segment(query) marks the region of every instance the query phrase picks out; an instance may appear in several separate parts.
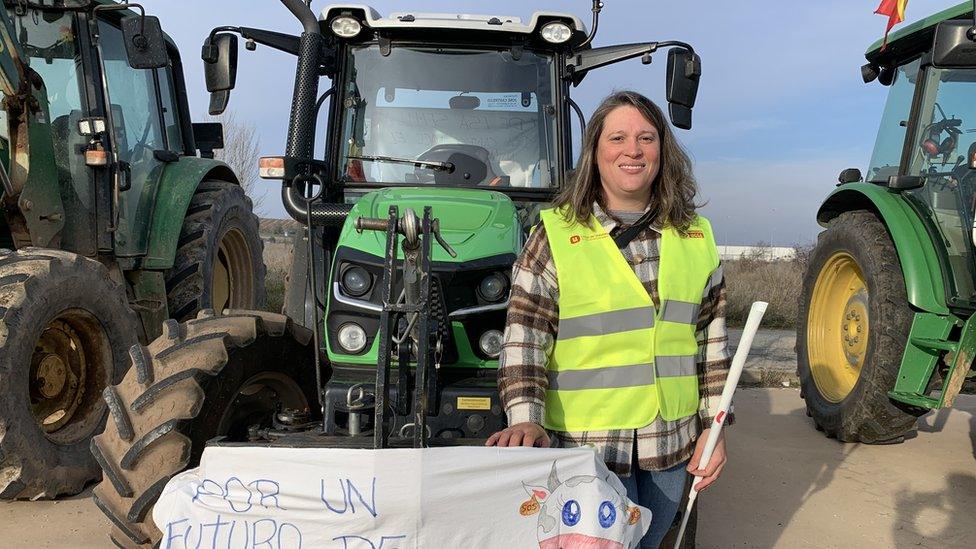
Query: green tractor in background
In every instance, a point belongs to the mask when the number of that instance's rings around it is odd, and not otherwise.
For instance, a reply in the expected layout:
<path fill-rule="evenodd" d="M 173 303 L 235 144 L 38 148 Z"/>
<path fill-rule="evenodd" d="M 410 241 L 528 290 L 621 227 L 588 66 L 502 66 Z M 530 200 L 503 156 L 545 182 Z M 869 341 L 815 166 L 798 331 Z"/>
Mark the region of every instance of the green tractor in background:
<path fill-rule="evenodd" d="M 6 0 L 0 14 L 0 175 L 3 215 L 0 219 L 0 499 L 50 498 L 78 492 L 102 472 L 89 450 L 91 437 L 102 430 L 110 410 L 102 391 L 121 380 L 130 363 L 129 347 L 157 338 L 165 318 L 190 319 L 201 309 L 263 306 L 265 270 L 257 219 L 231 168 L 213 158 L 213 150 L 222 146 L 221 124 L 191 124 L 180 56 L 174 43 L 162 34 L 157 19 L 130 10 L 141 6 L 98 0 Z"/>
<path fill-rule="evenodd" d="M 868 50 L 862 72 L 865 82 L 876 80 L 890 88 L 875 148 L 865 177 L 856 168 L 842 171 L 839 185 L 819 208 L 818 221 L 824 226 L 805 275 L 797 336 L 798 371 L 808 412 L 818 429 L 839 440 L 883 443 L 899 441 L 915 427 L 917 417 L 929 410 L 950 407 L 965 383 L 973 378 L 972 364 L 976 345 L 976 223 L 976 47 L 972 7 L 969 2 L 943 11 L 892 34 L 885 48 L 879 41 Z"/>
<path fill-rule="evenodd" d="M 169 478 L 198 462 L 205 445 L 376 448 L 476 444 L 506 424 L 495 380 L 509 294 L 511 266 L 541 208 L 566 181 L 573 164 L 572 124 L 585 122 L 569 91 L 593 69 L 636 57 L 649 64 L 652 53 L 668 47 L 668 97 L 672 122 L 688 129 L 702 67 L 690 45 L 671 41 L 590 48 L 601 3 L 593 2 L 594 24 L 588 35 L 578 17 L 539 11 L 526 23 L 515 17 L 400 13 L 385 17 L 365 6 L 329 6 L 317 18 L 303 0 L 281 0 L 304 25 L 300 36 L 242 27 L 217 27 L 205 42 L 203 52 L 212 108 L 222 111 L 235 81 L 238 34 L 251 49 L 260 44 L 298 56 L 286 155 L 261 159 L 261 176 L 281 181 L 284 208 L 306 228 L 304 258 L 293 266 L 285 315 L 249 311 L 203 312 L 193 321 L 166 324 L 163 336 L 134 355 L 133 369 L 105 395 L 116 414 L 91 446 L 105 473 L 93 499 L 114 525 L 112 540 L 122 547 L 150 546 L 162 537 L 151 518 L 152 507 Z"/>

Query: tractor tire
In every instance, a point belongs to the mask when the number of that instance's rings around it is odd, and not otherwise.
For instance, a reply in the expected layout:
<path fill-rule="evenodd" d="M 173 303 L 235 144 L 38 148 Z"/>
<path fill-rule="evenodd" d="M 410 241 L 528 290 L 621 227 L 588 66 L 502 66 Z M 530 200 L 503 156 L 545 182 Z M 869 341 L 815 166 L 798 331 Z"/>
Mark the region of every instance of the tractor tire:
<path fill-rule="evenodd" d="M 201 182 L 192 198 L 182 225 L 173 267 L 165 273 L 169 316 L 181 322 L 194 318 L 199 310 L 212 309 L 219 312 L 225 309 L 259 309 L 264 306 L 266 268 L 263 261 L 263 243 L 259 234 L 259 220 L 252 210 L 252 203 L 239 185 L 225 181 L 214 180 Z"/>
<path fill-rule="evenodd" d="M 108 411 L 101 397 L 103 389 L 121 380 L 129 364 L 127 349 L 138 340 L 139 328 L 137 317 L 127 304 L 125 290 L 113 281 L 104 265 L 73 253 L 52 249 L 26 248 L 18 251 L 0 250 L 0 499 L 43 499 L 76 494 L 101 473 L 88 449 L 91 437 L 103 429 Z"/>
<path fill-rule="evenodd" d="M 133 366 L 120 384 L 104 390 L 111 417 L 103 433 L 91 440 L 91 451 L 103 470 L 103 481 L 94 489 L 93 501 L 115 526 L 109 536 L 118 547 L 150 547 L 159 542 L 161 534 L 152 521 L 151 510 L 165 484 L 174 475 L 197 464 L 207 441 L 217 436 L 226 436 L 231 441 L 247 441 L 249 425 L 270 426 L 276 407 L 315 410 L 317 401 L 311 332 L 296 326 L 284 315 L 263 312 L 229 311 L 226 316 L 217 316 L 210 310 L 203 310 L 196 319 L 180 325 L 174 320 L 165 321 L 163 334 L 147 347 L 135 346 L 130 350 Z"/>
<path fill-rule="evenodd" d="M 804 277 L 798 317 L 797 340 L 798 375 L 807 410 L 817 428 L 827 436 L 845 442 L 882 443 L 900 442 L 915 426 L 917 417 L 926 411 L 891 401 L 887 393 L 894 388 L 913 318 L 898 255 L 884 225 L 873 213 L 861 210 L 844 213 L 833 220 L 819 236 Z"/>

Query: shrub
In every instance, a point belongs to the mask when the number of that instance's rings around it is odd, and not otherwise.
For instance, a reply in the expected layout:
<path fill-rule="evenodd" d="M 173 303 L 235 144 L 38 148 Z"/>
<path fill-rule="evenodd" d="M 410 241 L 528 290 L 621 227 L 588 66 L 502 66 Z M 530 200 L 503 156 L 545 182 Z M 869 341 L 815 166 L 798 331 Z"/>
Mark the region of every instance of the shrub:
<path fill-rule="evenodd" d="M 266 295 L 265 310 L 278 313 L 282 311 L 284 297 L 287 286 L 286 276 L 290 267 L 292 246 L 290 239 L 288 243 L 274 242 L 266 242 L 264 249 L 264 259 L 267 269 L 267 273 L 265 281 Z"/>
<path fill-rule="evenodd" d="M 281 270 L 276 268 L 272 270 L 269 266 L 265 282 L 266 290 L 266 300 L 264 309 L 270 312 L 281 313 L 286 289 L 286 277 L 287 271 Z"/>
<path fill-rule="evenodd" d="M 810 257 L 807 247 L 798 247 L 796 258 L 788 260 L 766 261 L 760 244 L 756 251 L 739 259 L 723 261 L 727 294 L 727 320 L 731 326 L 740 326 L 744 324 L 752 303 L 756 301 L 767 301 L 769 305 L 763 320 L 763 326 L 767 328 L 795 328 L 806 258 Z"/>

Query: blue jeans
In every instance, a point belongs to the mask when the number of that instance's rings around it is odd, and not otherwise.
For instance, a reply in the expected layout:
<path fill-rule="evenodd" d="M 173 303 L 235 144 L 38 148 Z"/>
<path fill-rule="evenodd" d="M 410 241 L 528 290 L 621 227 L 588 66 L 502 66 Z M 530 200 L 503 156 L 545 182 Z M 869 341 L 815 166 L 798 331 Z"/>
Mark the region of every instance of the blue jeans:
<path fill-rule="evenodd" d="M 629 477 L 619 477 L 627 491 L 627 498 L 651 510 L 652 516 L 650 528 L 640 543 L 641 549 L 657 549 L 670 527 L 677 513 L 688 476 L 686 469 L 687 461 L 662 471 L 648 471 L 639 469 L 635 458 Z"/>

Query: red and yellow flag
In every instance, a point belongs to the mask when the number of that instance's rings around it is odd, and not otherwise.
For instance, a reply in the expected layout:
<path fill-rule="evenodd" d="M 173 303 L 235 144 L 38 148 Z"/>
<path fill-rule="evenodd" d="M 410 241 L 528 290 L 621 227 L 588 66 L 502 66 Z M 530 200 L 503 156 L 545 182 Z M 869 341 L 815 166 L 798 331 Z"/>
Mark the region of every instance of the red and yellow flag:
<path fill-rule="evenodd" d="M 876 14 L 888 16 L 888 21 L 883 42 L 882 51 L 887 45 L 888 34 L 893 26 L 905 20 L 905 11 L 908 0 L 881 0 L 880 4 L 874 13 Z"/>

